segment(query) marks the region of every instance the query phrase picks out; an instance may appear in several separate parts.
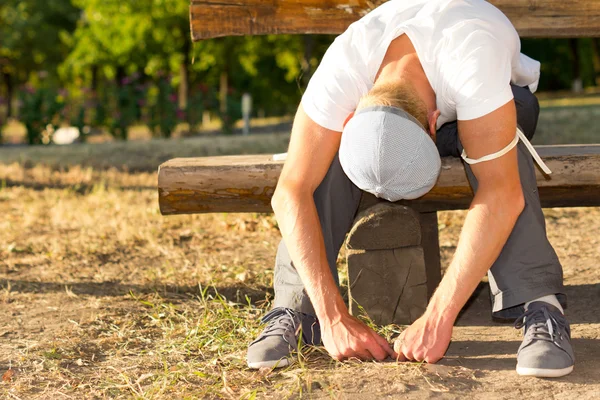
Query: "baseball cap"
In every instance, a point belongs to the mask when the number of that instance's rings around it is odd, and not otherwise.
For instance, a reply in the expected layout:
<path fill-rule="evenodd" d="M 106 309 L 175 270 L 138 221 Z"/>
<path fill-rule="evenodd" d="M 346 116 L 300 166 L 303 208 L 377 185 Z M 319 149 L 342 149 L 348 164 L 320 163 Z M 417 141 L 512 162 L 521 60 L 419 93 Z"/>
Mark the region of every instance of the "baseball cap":
<path fill-rule="evenodd" d="M 357 187 L 374 195 L 392 202 L 404 199 L 414 199 L 422 196 L 431 190 L 439 177 L 441 166 L 441 160 L 435 144 L 423 126 L 411 115 L 399 108 L 387 106 L 372 106 L 357 111 L 344 128 L 339 151 L 339 159 L 344 172 Z"/>

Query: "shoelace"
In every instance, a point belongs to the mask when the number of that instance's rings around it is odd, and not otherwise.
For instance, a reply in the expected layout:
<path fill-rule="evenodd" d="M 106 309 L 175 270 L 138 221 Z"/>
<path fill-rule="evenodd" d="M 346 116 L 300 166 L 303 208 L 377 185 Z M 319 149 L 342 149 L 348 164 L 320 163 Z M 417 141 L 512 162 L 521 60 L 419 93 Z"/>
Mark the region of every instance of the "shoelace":
<path fill-rule="evenodd" d="M 550 313 L 547 307 L 542 306 L 542 307 L 529 310 L 524 313 L 516 320 L 514 325 L 516 329 L 520 329 L 526 326 L 526 334 L 532 336 L 532 339 L 549 341 L 559 345 L 555 339 L 557 334 L 562 339 L 560 332 L 564 329 L 569 335 L 569 331 L 566 320 L 563 316 Z"/>
<path fill-rule="evenodd" d="M 268 323 L 267 327 L 266 327 L 256 341 L 269 336 L 282 336 L 288 343 L 294 347 L 296 347 L 298 343 L 290 343 L 286 336 L 290 334 L 295 338 L 301 324 L 300 319 L 294 312 L 295 311 L 282 307 L 277 307 L 266 314 L 261 320 L 262 323 Z"/>

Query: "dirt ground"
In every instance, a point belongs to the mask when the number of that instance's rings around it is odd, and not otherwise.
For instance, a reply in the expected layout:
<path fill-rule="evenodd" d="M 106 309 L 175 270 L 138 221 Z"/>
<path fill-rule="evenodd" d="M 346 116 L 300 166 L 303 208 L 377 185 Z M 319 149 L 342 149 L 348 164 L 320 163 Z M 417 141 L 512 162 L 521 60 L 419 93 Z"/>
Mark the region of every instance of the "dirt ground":
<path fill-rule="evenodd" d="M 245 346 L 260 331 L 259 319 L 272 298 L 272 266 L 279 235 L 272 215 L 230 214 L 165 217 L 159 215 L 154 174 L 97 173 L 73 170 L 68 172 L 0 166 L 0 182 L 11 176 L 10 185 L 0 185 L 0 376 L 0 399 L 201 398 L 445 398 L 511 399 L 516 398 L 574 399 L 600 399 L 600 208 L 545 210 L 549 236 L 563 263 L 569 301 L 568 311 L 577 360 L 574 372 L 565 378 L 550 380 L 518 377 L 515 371 L 515 354 L 522 336 L 510 325 L 491 322 L 487 287 L 483 282 L 457 323 L 448 353 L 439 364 L 334 362 L 319 349 L 305 349 L 294 366 L 279 371 L 249 371 L 245 366 Z M 443 264 L 448 265 L 465 212 L 442 212 L 439 221 Z M 388 338 L 400 332 L 403 327 L 391 326 L 379 328 Z M 342 255 L 339 261 L 342 277 L 345 266 Z"/>

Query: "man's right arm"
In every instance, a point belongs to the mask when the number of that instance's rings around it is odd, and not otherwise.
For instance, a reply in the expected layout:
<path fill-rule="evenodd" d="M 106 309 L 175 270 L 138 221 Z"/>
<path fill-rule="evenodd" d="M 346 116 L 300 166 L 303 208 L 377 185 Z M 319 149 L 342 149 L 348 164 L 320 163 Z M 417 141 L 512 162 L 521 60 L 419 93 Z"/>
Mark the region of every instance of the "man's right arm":
<path fill-rule="evenodd" d="M 271 203 L 283 237 L 294 265 L 300 276 L 320 322 L 324 345 L 332 357 L 342 359 L 354 357 L 364 359 L 385 359 L 388 355 L 395 356 L 386 340 L 378 335 L 364 324 L 350 315 L 340 294 L 329 267 L 319 218 L 313 196 L 315 191 L 324 178 L 339 148 L 342 133 L 321 127 L 307 116 L 301 104 L 295 118 L 286 161 Z"/>

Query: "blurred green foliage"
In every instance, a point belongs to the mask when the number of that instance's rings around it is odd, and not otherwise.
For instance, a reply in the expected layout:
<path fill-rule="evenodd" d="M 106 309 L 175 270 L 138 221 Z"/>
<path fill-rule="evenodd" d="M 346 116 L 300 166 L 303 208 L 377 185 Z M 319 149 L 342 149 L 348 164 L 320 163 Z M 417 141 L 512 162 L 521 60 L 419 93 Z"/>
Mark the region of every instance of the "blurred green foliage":
<path fill-rule="evenodd" d="M 30 143 L 42 141 L 42 131 L 50 124 L 68 123 L 84 130 L 91 127 L 108 129 L 116 138 L 127 139 L 128 127 L 136 123 L 147 124 L 155 136 L 169 137 L 180 121 L 188 123 L 192 132 L 201 122 L 206 113 L 221 119 L 225 131 L 241 116 L 240 101 L 243 93 L 252 93 L 255 115 L 268 116 L 294 113 L 309 78 L 332 40 L 332 36 L 307 36 L 295 35 L 230 37 L 191 43 L 189 28 L 189 0 L 1 0 L 0 9 L 0 126 L 11 114 L 27 124 Z M 527 40 L 523 40 L 523 52 L 543 62 L 540 90 L 570 89 L 576 75 L 580 75 L 583 86 L 597 85 L 600 66 L 598 39 Z"/>
<path fill-rule="evenodd" d="M 51 88 L 44 87 L 40 89 L 36 90 L 30 87 L 26 87 L 21 96 L 22 110 L 20 114 L 20 118 L 27 130 L 27 140 L 29 144 L 40 144 L 44 142 L 41 132 L 46 131 L 53 132 L 60 122 L 59 116 L 65 105 L 64 100 Z"/>

